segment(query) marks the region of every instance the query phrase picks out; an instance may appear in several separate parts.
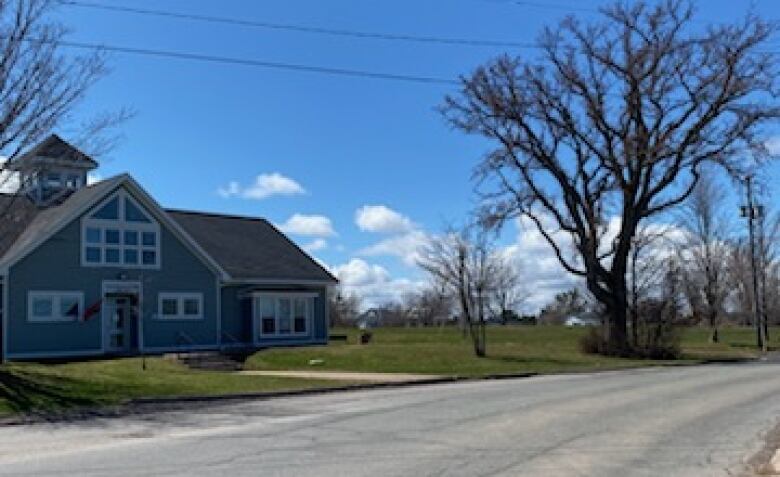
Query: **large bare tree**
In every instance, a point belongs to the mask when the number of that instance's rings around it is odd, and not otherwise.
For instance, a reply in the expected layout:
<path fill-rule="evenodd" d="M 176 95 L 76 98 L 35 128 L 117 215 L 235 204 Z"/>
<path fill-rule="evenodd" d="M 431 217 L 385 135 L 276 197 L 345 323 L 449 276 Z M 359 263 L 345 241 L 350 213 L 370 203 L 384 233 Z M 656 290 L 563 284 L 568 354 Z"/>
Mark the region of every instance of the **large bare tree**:
<path fill-rule="evenodd" d="M 602 19 L 587 24 L 569 16 L 556 27 L 545 29 L 538 41 L 540 52 L 527 58 L 499 57 L 463 79 L 461 94 L 448 96 L 441 110 L 450 124 L 461 131 L 486 137 L 496 144 L 476 169 L 484 203 L 483 215 L 488 224 L 499 225 L 509 218 L 522 215 L 534 222 L 566 270 L 585 279 L 588 289 L 603 306 L 608 319 L 607 340 L 613 353 L 631 353 L 627 338 L 627 265 L 637 225 L 684 202 L 696 185 L 702 165 L 714 162 L 734 174 L 742 173 L 744 155 L 765 153 L 765 125 L 779 117 L 775 56 L 760 49 L 775 29 L 770 24 L 752 15 L 737 23 L 706 27 L 693 23 L 694 11 L 689 1 L 665 0 L 657 3 L 619 2 L 602 9 Z M 553 237 L 558 230 L 572 238 L 574 253 L 561 247 Z M 607 228 L 614 218 L 620 219 L 617 234 Z"/>

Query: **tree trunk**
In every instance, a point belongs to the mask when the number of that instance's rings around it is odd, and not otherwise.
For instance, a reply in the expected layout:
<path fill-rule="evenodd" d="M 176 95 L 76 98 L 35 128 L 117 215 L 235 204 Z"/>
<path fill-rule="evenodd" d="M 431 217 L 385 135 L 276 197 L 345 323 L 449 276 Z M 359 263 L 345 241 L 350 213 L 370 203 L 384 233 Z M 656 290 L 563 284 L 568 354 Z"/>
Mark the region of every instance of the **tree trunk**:
<path fill-rule="evenodd" d="M 608 334 L 607 338 L 609 353 L 619 356 L 625 356 L 630 355 L 630 347 L 627 339 L 628 335 L 627 330 L 626 307 L 616 306 L 609 313 Z"/>
<path fill-rule="evenodd" d="M 719 343 L 719 334 L 717 324 L 717 312 L 710 312 L 709 321 L 711 331 L 710 340 L 711 343 Z"/>
<path fill-rule="evenodd" d="M 484 321 L 480 321 L 470 326 L 470 331 L 474 352 L 477 357 L 486 357 L 486 350 L 485 327 Z"/>
<path fill-rule="evenodd" d="M 607 335 L 607 345 L 608 354 L 619 356 L 629 356 L 631 353 L 631 347 L 628 341 L 627 319 L 628 307 L 627 286 L 623 275 L 621 275 L 615 282 L 611 291 L 611 300 L 607 307 L 607 316 L 608 320 Z"/>
<path fill-rule="evenodd" d="M 591 276 L 588 280 L 588 287 L 598 301 L 604 306 L 606 315 L 606 335 L 605 339 L 606 349 L 606 354 L 620 356 L 631 356 L 631 346 L 628 339 L 628 329 L 627 325 L 629 309 L 628 296 L 628 287 L 624 273 L 616 272 L 614 268 L 610 273 L 611 288 L 606 290 Z M 627 252 L 623 257 L 627 257 Z"/>

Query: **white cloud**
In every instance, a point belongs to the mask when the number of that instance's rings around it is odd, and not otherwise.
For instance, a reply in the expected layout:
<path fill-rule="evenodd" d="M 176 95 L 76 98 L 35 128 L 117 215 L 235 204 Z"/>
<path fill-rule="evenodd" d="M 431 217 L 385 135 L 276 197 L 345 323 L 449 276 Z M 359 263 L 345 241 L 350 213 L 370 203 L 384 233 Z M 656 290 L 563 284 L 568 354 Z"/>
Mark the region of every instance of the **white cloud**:
<path fill-rule="evenodd" d="M 413 229 L 414 225 L 409 218 L 383 205 L 365 205 L 357 210 L 355 216 L 355 221 L 358 227 L 363 231 L 379 233 L 400 233 L 407 232 Z"/>
<path fill-rule="evenodd" d="M 361 299 L 361 304 L 364 309 L 390 302 L 398 301 L 407 293 L 418 290 L 424 286 L 424 281 L 416 281 L 406 278 L 393 278 L 385 268 L 379 265 L 369 263 L 362 259 L 354 258 L 347 263 L 330 268 L 331 272 L 339 279 L 342 288 L 346 293 L 358 295 Z"/>
<path fill-rule="evenodd" d="M 515 242 L 504 248 L 503 252 L 513 264 L 519 275 L 524 288 L 528 294 L 528 298 L 525 304 L 526 311 L 535 312 L 551 301 L 555 294 L 573 287 L 581 283 L 579 278 L 567 272 L 559 262 L 552 248 L 530 219 L 520 218 L 515 221 L 517 237 Z M 570 238 L 565 233 L 557 233 L 552 235 L 563 252 L 570 256 L 574 252 Z M 552 227 L 551 220 L 549 224 Z"/>
<path fill-rule="evenodd" d="M 303 246 L 306 251 L 310 253 L 325 249 L 328 247 L 328 243 L 325 239 L 319 238 Z"/>
<path fill-rule="evenodd" d="M 92 172 L 91 172 L 87 174 L 87 184 L 90 185 L 94 184 L 101 181 L 102 179 L 102 175 L 98 173 Z"/>
<path fill-rule="evenodd" d="M 288 196 L 305 194 L 306 190 L 296 181 L 277 172 L 274 173 L 258 175 L 253 183 L 245 187 L 236 181 L 232 181 L 226 186 L 218 189 L 218 194 L 224 198 L 239 197 L 246 199 L 250 199 L 261 200 L 276 195 L 281 195 Z"/>
<path fill-rule="evenodd" d="M 389 280 L 389 272 L 383 267 L 379 265 L 371 265 L 361 259 L 352 259 L 347 263 L 332 268 L 332 272 L 339 280 L 342 286 L 358 286 L 385 282 Z"/>
<path fill-rule="evenodd" d="M 296 235 L 319 237 L 331 237 L 336 235 L 331 221 L 328 217 L 320 215 L 314 215 L 294 214 L 284 223 L 278 226 L 283 232 Z"/>
<path fill-rule="evenodd" d="M 771 155 L 776 156 L 780 155 L 780 136 L 773 136 L 766 141 L 765 145 L 768 151 Z"/>
<path fill-rule="evenodd" d="M 393 256 L 399 258 L 408 266 L 415 266 L 419 257 L 419 250 L 428 240 L 427 234 L 423 231 L 408 217 L 384 205 L 366 205 L 356 210 L 355 223 L 362 231 L 385 234 L 390 236 L 358 251 L 356 255 L 365 257 L 372 256 Z"/>
<path fill-rule="evenodd" d="M 428 235 L 424 232 L 420 230 L 412 230 L 403 234 L 387 238 L 362 249 L 356 253 L 360 256 L 394 256 L 400 258 L 407 266 L 414 266 L 418 263 L 421 248 L 428 242 Z"/>

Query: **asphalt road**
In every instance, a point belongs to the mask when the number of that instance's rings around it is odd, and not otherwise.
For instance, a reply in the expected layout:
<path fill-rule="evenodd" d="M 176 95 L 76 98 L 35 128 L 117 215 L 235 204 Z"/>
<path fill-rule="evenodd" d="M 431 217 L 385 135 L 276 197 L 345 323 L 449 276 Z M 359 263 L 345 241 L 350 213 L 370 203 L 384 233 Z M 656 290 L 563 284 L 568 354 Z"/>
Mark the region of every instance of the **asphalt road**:
<path fill-rule="evenodd" d="M 217 405 L 201 409 L 64 423 L 0 428 L 0 475 L 223 476 L 395 476 L 450 475 L 475 476 L 713 476 L 737 474 L 745 460 L 762 446 L 762 435 L 777 424 L 780 413 L 780 364 L 748 364 L 659 369 L 477 382 L 354 392 Z"/>

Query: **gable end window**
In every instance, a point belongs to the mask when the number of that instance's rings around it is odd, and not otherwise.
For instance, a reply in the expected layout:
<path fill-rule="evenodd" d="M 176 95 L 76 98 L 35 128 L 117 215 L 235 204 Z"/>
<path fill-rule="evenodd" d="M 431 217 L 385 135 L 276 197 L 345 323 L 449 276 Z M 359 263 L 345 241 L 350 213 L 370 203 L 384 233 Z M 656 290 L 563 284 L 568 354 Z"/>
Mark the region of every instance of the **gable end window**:
<path fill-rule="evenodd" d="M 126 191 L 121 190 L 101 203 L 82 220 L 82 266 L 108 266 L 128 268 L 159 268 L 161 251 L 160 246 L 160 226 Z"/>
<path fill-rule="evenodd" d="M 35 291 L 29 291 L 28 297 L 27 322 L 69 322 L 78 320 L 83 312 L 83 304 L 84 300 L 82 292 Z"/>
<path fill-rule="evenodd" d="M 204 318 L 203 307 L 203 294 L 196 292 L 189 292 L 185 293 L 179 292 L 166 292 L 158 294 L 158 309 L 157 318 L 168 320 L 199 320 Z"/>

